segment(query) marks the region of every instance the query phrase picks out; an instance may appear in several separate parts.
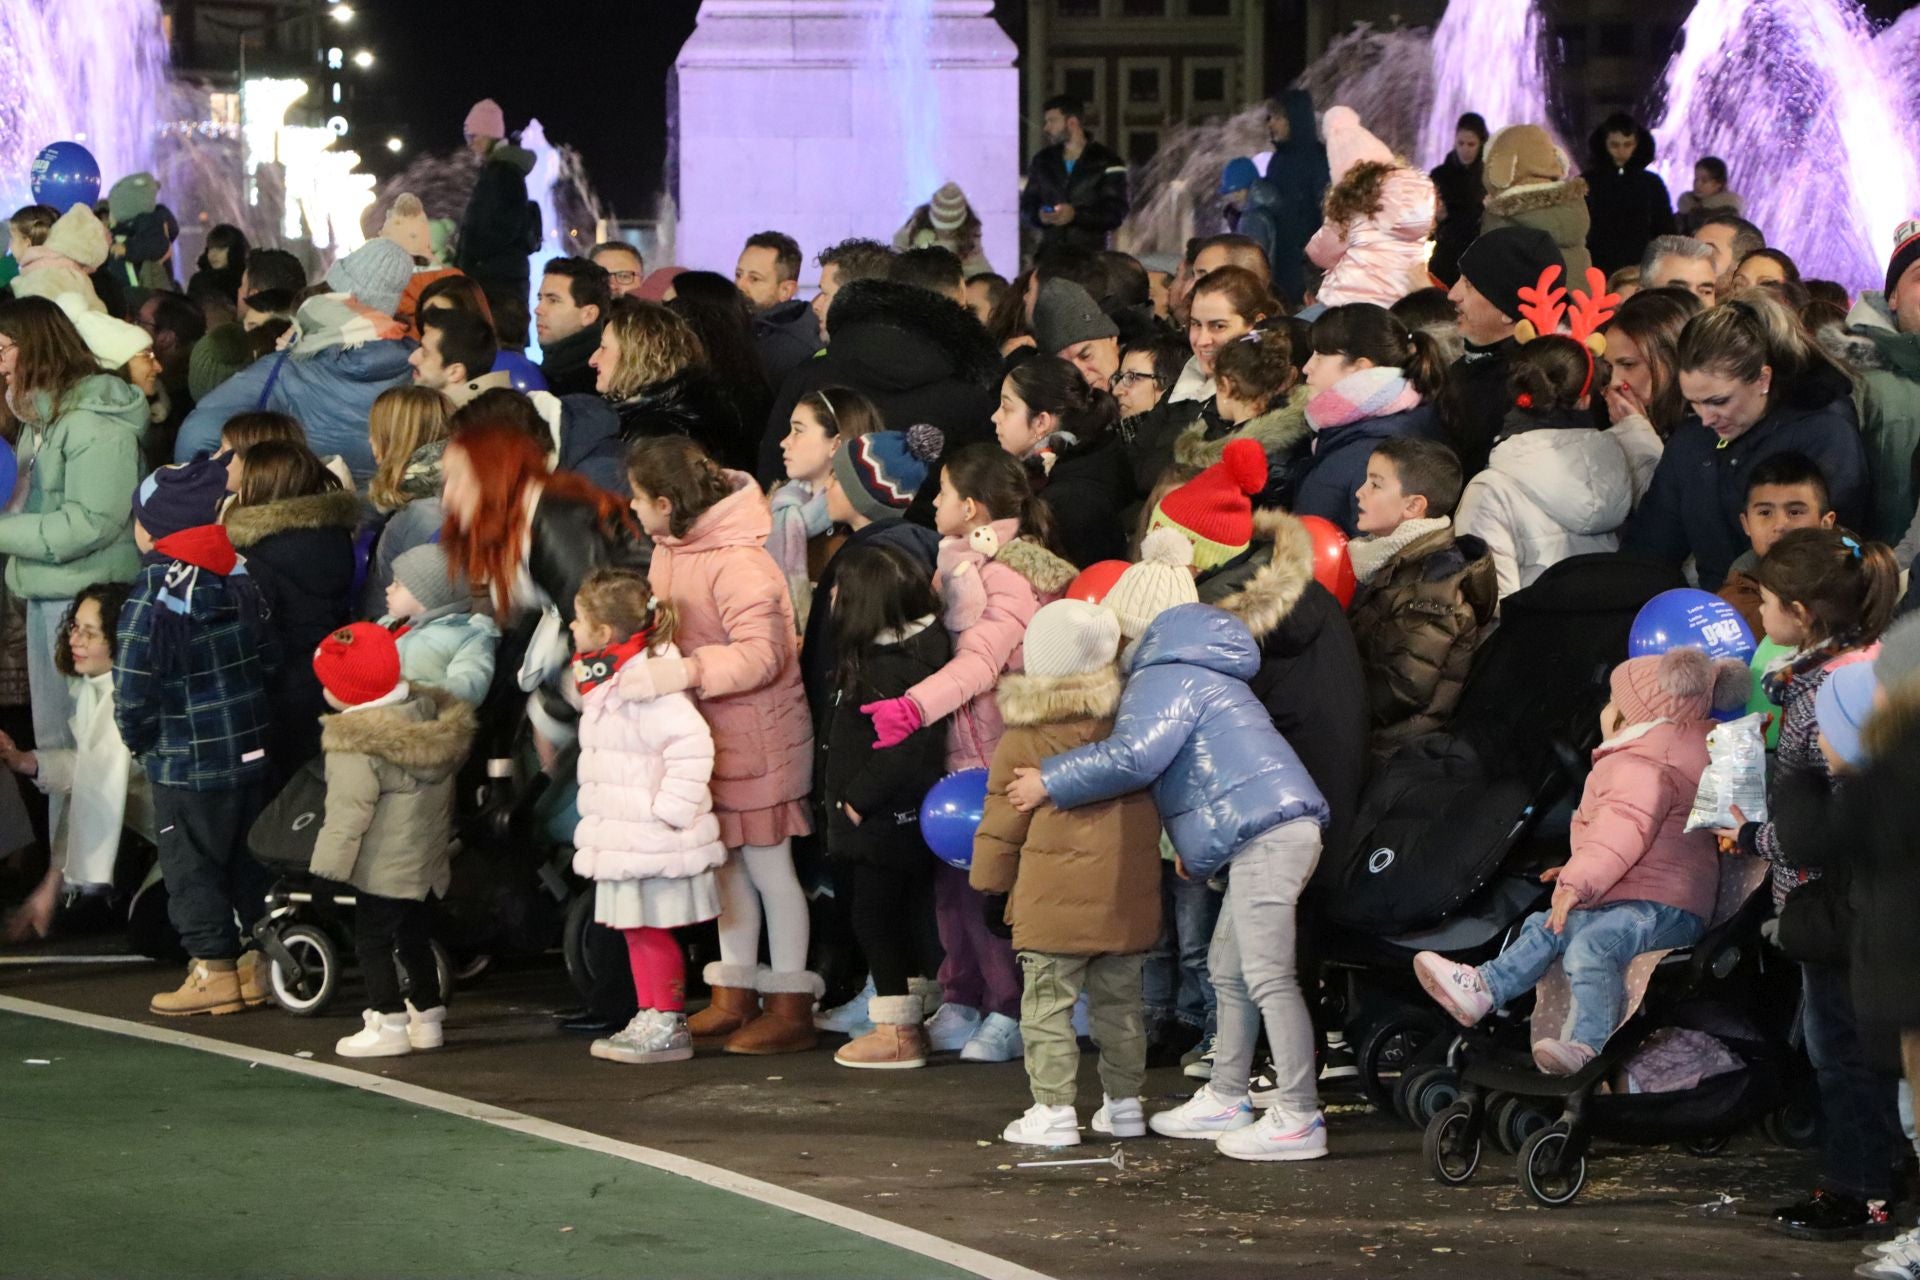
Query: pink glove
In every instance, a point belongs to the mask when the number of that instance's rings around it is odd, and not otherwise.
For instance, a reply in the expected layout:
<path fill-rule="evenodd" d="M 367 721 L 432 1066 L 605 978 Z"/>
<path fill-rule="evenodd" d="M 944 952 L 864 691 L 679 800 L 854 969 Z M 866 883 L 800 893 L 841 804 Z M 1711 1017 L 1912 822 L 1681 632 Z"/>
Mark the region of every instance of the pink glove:
<path fill-rule="evenodd" d="M 694 685 L 694 675 L 691 662 L 685 659 L 662 657 L 627 663 L 618 676 L 621 695 L 630 701 L 642 701 L 686 691 Z"/>
<path fill-rule="evenodd" d="M 875 750 L 898 746 L 923 725 L 922 711 L 910 696 L 903 696 L 860 706 L 860 711 L 871 718 L 876 732 Z"/>

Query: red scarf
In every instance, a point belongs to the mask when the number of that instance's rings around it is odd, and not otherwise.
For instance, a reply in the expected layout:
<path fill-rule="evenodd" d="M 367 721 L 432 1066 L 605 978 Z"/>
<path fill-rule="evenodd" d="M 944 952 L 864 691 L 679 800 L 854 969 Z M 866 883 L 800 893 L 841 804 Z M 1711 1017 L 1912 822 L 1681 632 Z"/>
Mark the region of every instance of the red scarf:
<path fill-rule="evenodd" d="M 616 644 L 592 651 L 577 654 L 574 660 L 572 670 L 578 691 L 583 696 L 610 680 L 629 660 L 647 654 L 652 627 L 649 627 Z"/>

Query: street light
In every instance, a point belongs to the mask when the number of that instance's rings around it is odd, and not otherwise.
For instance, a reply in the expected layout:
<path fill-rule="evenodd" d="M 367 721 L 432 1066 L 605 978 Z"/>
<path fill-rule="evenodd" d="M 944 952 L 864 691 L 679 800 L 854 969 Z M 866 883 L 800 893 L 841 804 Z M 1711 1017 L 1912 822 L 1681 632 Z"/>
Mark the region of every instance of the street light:
<path fill-rule="evenodd" d="M 391 136 L 386 139 L 386 148 L 392 153 L 399 154 L 404 148 L 404 140 L 397 136 Z"/>
<path fill-rule="evenodd" d="M 375 62 L 375 56 L 371 50 L 362 49 L 355 52 L 352 59 L 356 67 L 364 70 L 372 67 Z"/>
<path fill-rule="evenodd" d="M 329 16 L 336 22 L 342 25 L 350 24 L 356 13 L 351 6 L 346 4 L 338 4 L 328 10 Z"/>

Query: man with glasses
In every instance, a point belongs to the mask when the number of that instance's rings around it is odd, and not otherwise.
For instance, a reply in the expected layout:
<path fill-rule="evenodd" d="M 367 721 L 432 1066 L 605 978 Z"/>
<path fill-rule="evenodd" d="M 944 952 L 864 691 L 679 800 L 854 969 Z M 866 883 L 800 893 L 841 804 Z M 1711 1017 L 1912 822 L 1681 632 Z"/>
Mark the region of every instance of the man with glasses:
<path fill-rule="evenodd" d="M 623 241 L 609 241 L 597 245 L 591 250 L 590 260 L 608 273 L 611 297 L 616 300 L 637 291 L 645 273 L 643 257 L 635 247 Z"/>

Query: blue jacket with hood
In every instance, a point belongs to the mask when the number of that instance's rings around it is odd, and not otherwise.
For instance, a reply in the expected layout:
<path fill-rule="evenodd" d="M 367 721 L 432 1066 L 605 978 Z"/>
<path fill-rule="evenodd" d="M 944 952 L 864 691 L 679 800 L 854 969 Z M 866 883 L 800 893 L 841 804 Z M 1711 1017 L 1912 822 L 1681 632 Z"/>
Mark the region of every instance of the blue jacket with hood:
<path fill-rule="evenodd" d="M 1111 737 L 1046 760 L 1040 771 L 1052 802 L 1062 809 L 1114 798 L 1150 786 L 1162 821 L 1190 877 L 1214 876 L 1252 839 L 1284 823 L 1309 818 L 1325 830 L 1330 809 L 1298 757 L 1246 683 L 1260 671 L 1261 651 L 1242 621 L 1214 606 L 1188 603 L 1163 612 L 1148 627 L 1124 662 L 1128 674 Z"/>

